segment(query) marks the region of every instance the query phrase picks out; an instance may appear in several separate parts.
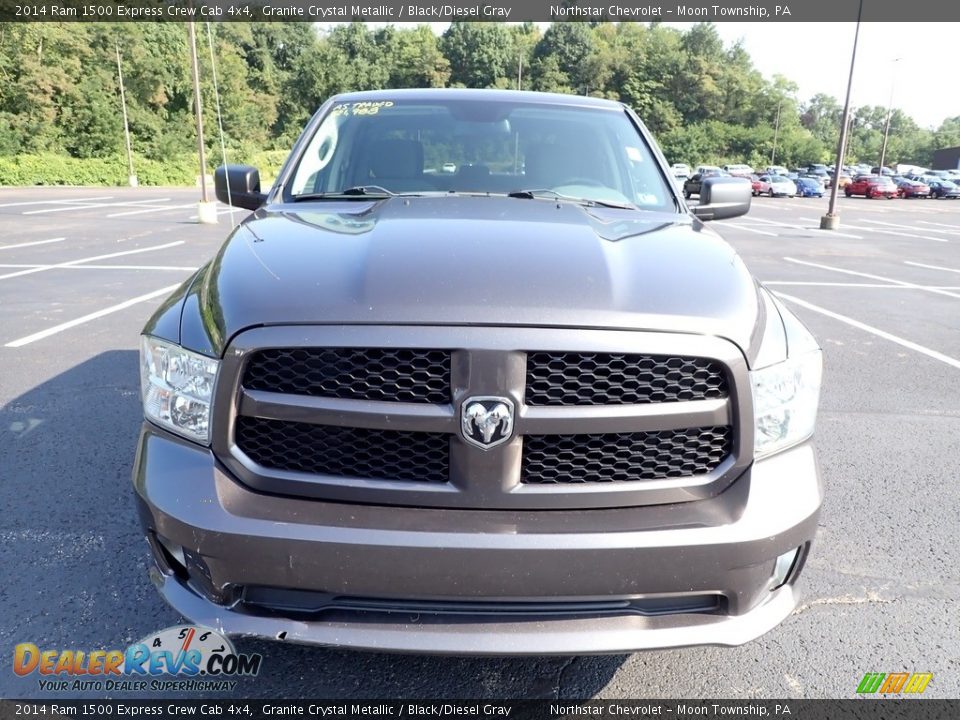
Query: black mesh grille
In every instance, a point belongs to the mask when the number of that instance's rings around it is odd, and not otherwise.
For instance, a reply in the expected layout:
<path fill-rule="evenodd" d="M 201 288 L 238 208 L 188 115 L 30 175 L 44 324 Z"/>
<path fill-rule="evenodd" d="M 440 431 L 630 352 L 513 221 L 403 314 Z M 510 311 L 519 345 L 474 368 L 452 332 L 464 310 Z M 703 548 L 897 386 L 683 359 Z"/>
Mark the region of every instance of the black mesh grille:
<path fill-rule="evenodd" d="M 728 393 L 726 377 L 721 364 L 711 360 L 699 358 L 597 353 L 530 352 L 527 359 L 526 404 L 536 406 L 559 405 L 599 405 L 636 404 L 699 400 L 726 397 Z"/>
<path fill-rule="evenodd" d="M 244 373 L 243 384 L 247 389 L 324 397 L 367 400 L 441 404 L 450 402 L 450 351 L 444 350 L 362 348 L 287 348 L 259 350 L 253 354 Z"/>
<path fill-rule="evenodd" d="M 531 435 L 524 438 L 522 477 L 523 483 L 573 483 L 618 482 L 684 477 L 707 473 L 713 470 L 731 453 L 732 435 L 729 425 L 643 433 L 579 435 Z"/>
<path fill-rule="evenodd" d="M 326 474 L 335 476 L 410 481 L 447 482 L 449 469 L 449 440 L 447 435 L 438 433 L 406 432 L 318 425 L 241 416 L 237 418 L 236 441 L 239 448 L 256 463 L 269 469 Z"/>

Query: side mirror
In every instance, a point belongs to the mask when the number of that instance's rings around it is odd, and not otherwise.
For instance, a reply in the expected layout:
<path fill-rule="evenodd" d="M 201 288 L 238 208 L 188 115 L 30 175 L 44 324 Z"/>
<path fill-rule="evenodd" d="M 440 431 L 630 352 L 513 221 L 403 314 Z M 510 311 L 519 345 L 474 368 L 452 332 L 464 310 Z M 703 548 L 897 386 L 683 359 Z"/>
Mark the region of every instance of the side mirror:
<path fill-rule="evenodd" d="M 744 178 L 726 177 L 710 177 L 703 181 L 700 193 L 700 204 L 691 208 L 692 214 L 703 221 L 726 219 L 740 216 L 749 212 L 752 196 L 752 182 Z"/>
<path fill-rule="evenodd" d="M 251 210 L 257 210 L 266 201 L 266 194 L 260 191 L 260 181 L 259 172 L 256 168 L 245 165 L 228 165 L 219 167 L 215 170 L 214 177 L 215 192 L 218 200 L 226 204 Z"/>

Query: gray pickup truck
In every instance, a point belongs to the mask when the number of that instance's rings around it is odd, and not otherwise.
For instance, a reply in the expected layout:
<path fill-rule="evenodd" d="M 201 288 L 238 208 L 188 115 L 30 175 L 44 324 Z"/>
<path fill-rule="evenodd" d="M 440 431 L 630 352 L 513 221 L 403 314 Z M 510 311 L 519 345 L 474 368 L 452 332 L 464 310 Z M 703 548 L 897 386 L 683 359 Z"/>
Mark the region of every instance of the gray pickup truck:
<path fill-rule="evenodd" d="M 636 114 L 620 103 L 590 98 L 506 91 L 402 90 L 334 96 L 318 110 L 267 193 L 254 167 L 226 166 L 216 173 L 217 196 L 251 211 L 214 257 L 167 300 L 146 325 L 140 346 L 144 414 L 133 478 L 139 513 L 153 557 L 152 579 L 169 605 L 195 622 L 229 633 L 370 650 L 487 655 L 612 653 L 700 644 L 739 645 L 775 627 L 796 607 L 795 585 L 816 532 L 823 491 L 812 440 L 821 379 L 821 351 L 803 325 L 750 275 L 739 256 L 702 221 L 742 215 L 750 209 L 751 183 L 735 178 L 708 178 L 696 206 L 688 207 L 673 185 L 666 161 Z"/>

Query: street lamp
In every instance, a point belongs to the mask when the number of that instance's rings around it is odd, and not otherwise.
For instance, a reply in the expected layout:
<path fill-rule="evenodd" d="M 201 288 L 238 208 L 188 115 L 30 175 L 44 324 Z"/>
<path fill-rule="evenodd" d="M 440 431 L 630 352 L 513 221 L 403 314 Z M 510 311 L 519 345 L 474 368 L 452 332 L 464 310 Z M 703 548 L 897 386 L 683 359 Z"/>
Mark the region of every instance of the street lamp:
<path fill-rule="evenodd" d="M 892 62 L 894 65 L 894 73 L 892 74 L 890 96 L 885 124 L 882 147 L 879 166 L 879 174 L 883 176 L 883 171 L 887 146 L 892 115 L 892 107 L 895 83 L 896 64 L 903 58 L 895 58 Z"/>
<path fill-rule="evenodd" d="M 773 141 L 773 145 L 771 155 L 770 165 L 773 167 L 777 145 L 782 103 L 782 97 L 778 103 L 775 125 L 775 133 Z"/>
<path fill-rule="evenodd" d="M 198 206 L 198 222 L 208 224 L 217 224 L 217 218 L 216 203 L 209 200 L 208 196 L 206 176 L 206 163 L 204 137 L 202 107 L 199 77 L 199 66 L 196 47 L 195 24 L 192 20 L 188 25 L 188 36 L 191 61 L 191 69 L 194 99 L 194 107 L 196 118 L 197 139 L 200 171 L 201 200 Z"/>
<path fill-rule="evenodd" d="M 842 171 L 848 131 L 848 125 L 850 110 L 850 102 L 857 47 L 864 0 L 860 0 L 859 3 L 855 34 L 851 58 L 849 77 L 841 126 L 837 157 L 835 165 L 835 177 L 839 178 L 839 173 Z M 835 230 L 839 225 L 839 216 L 836 212 L 839 182 L 832 182 L 828 212 L 821 217 L 820 229 Z"/>

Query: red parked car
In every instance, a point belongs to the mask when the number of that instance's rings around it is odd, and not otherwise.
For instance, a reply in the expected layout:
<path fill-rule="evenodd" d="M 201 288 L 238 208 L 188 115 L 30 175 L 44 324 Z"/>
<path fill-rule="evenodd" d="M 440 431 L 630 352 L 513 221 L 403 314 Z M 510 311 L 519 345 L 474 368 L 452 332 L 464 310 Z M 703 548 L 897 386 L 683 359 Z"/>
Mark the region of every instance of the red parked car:
<path fill-rule="evenodd" d="M 886 197 L 891 199 L 898 197 L 899 190 L 895 183 L 888 177 L 870 175 L 868 176 L 858 176 L 849 184 L 844 189 L 845 193 L 848 198 L 854 195 L 862 195 L 869 199 L 870 198 Z"/>
<path fill-rule="evenodd" d="M 901 198 L 917 198 L 915 197 L 929 198 L 931 194 L 931 188 L 925 183 L 903 177 L 898 177 L 893 179 L 898 188 L 898 193 Z"/>
<path fill-rule="evenodd" d="M 752 190 L 753 196 L 758 196 L 762 194 L 767 194 L 770 190 L 770 186 L 768 182 L 761 180 L 759 176 L 755 174 L 750 176 L 752 184 Z"/>

